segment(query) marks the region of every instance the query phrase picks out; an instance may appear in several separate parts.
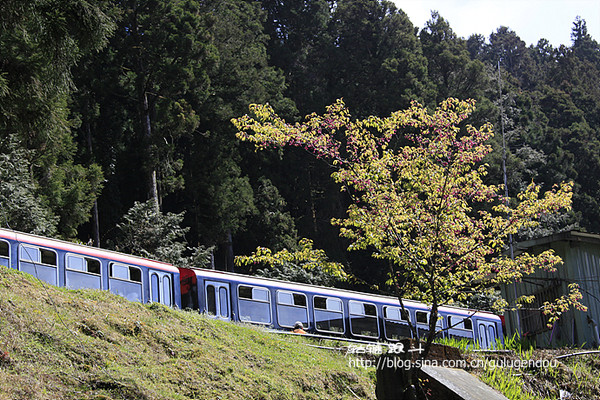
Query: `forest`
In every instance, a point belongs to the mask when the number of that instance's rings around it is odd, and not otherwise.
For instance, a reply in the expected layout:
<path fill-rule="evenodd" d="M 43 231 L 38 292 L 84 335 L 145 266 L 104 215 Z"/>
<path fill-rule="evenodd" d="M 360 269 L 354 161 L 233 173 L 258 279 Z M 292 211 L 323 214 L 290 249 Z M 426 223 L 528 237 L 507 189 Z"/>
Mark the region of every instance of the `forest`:
<path fill-rule="evenodd" d="M 529 48 L 510 27 L 501 26 L 487 36 L 458 37 L 443 16 L 433 10 L 425 27 L 414 26 L 405 13 L 391 2 L 378 0 L 96 0 L 4 0 L 0 5 L 0 225 L 22 231 L 71 240 L 186 265 L 209 266 L 232 271 L 234 255 L 249 255 L 259 246 L 273 250 L 324 249 L 323 258 L 340 263 L 364 285 L 385 281 L 385 268 L 379 268 L 367 252 L 347 253 L 348 243 L 330 221 L 344 216 L 349 199 L 331 179 L 330 166 L 297 148 L 256 152 L 252 145 L 238 141 L 232 119 L 247 113 L 250 103 L 268 103 L 287 120 L 300 121 L 342 98 L 354 117 L 385 116 L 416 101 L 431 109 L 447 98 L 475 99 L 477 108 L 468 123 L 479 126 L 487 122 L 494 124 L 493 151 L 487 158 L 490 182 L 503 183 L 503 134 L 506 144 L 507 192 L 516 194 L 533 181 L 545 190 L 563 181 L 573 181 L 573 211 L 546 216 L 542 228 L 520 233 L 521 240 L 570 229 L 600 233 L 600 44 L 588 34 L 584 18 L 573 20 L 571 46 L 554 48 L 543 38 Z M 257 272 L 245 265 L 235 271 Z"/>

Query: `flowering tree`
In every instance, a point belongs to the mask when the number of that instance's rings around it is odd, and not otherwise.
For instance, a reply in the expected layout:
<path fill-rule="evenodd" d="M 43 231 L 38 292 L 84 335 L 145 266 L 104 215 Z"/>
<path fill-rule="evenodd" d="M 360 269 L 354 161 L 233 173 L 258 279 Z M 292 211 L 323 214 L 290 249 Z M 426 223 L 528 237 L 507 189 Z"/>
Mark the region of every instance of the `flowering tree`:
<path fill-rule="evenodd" d="M 474 111 L 474 101 L 447 99 L 432 114 L 416 102 L 407 110 L 394 112 L 387 118 L 372 117 L 353 121 L 342 100 L 328 107 L 325 115 L 310 114 L 303 123 L 290 124 L 278 117 L 269 105 L 250 105 L 254 118 L 247 115 L 233 120 L 241 140 L 254 143 L 258 149 L 289 146 L 303 147 L 317 157 L 327 159 L 336 167 L 332 177 L 353 199 L 345 219 L 334 219 L 332 223 L 339 226 L 341 236 L 352 239 L 351 249 L 374 249 L 374 257 L 387 260 L 390 267 L 390 279 L 397 289 L 399 298 L 408 297 L 431 304 L 430 328 L 425 347 L 426 353 L 436 333 L 439 306 L 485 291 L 498 284 L 516 281 L 540 268 L 552 271 L 561 260 L 551 250 L 535 255 L 524 253 L 513 259 L 505 255 L 505 243 L 508 236 L 522 229 L 537 226 L 539 217 L 571 206 L 571 184 L 563 184 L 541 195 L 540 188 L 533 183 L 513 201 L 507 202 L 503 195 L 503 187 L 484 183 L 487 166 L 480 161 L 492 149 L 486 142 L 493 134 L 491 126 L 486 124 L 480 128 L 460 124 Z M 570 286 L 570 293 L 544 309 L 555 317 L 570 306 L 583 307 L 579 302 L 581 295 L 576 286 Z"/>

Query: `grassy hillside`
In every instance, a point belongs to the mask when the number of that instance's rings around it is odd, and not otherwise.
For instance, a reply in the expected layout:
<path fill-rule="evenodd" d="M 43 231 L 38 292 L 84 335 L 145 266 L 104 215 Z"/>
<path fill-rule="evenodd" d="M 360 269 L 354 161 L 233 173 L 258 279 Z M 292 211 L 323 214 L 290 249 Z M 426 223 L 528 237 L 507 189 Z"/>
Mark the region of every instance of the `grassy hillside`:
<path fill-rule="evenodd" d="M 320 399 L 341 399 L 374 398 L 373 372 L 348 367 L 348 362 L 343 356 L 306 346 L 303 338 L 269 334 L 257 328 L 215 321 L 193 312 L 174 310 L 158 305 L 144 305 L 130 302 L 106 292 L 85 290 L 70 291 L 41 284 L 30 276 L 1 267 L 0 272 L 0 399 Z"/>

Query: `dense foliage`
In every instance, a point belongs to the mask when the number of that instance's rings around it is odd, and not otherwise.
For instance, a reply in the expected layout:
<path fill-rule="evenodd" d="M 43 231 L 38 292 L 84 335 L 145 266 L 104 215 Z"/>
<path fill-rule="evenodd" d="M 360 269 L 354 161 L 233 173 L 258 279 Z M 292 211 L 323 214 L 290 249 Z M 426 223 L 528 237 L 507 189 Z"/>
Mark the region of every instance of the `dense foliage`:
<path fill-rule="evenodd" d="M 6 0 L 0 3 L 0 225 L 27 231 L 121 246 L 123 218 L 135 204 L 150 200 L 155 218 L 178 217 L 163 222 L 177 233 L 171 241 L 182 244 L 181 257 L 193 256 L 191 249 L 216 246 L 214 260 L 220 268 L 232 268 L 234 254 L 248 254 L 259 246 L 296 251 L 299 237 L 309 237 L 351 273 L 371 284 L 385 281 L 384 269 L 362 253 L 346 254 L 347 240 L 338 238 L 339 228 L 330 225 L 331 217 L 343 218 L 351 198 L 329 179 L 333 169 L 299 149 L 259 152 L 235 139 L 235 129 L 229 120 L 246 112 L 248 103 L 268 103 L 286 119 L 298 120 L 342 98 L 357 118 L 388 114 L 418 101 L 431 110 L 448 97 L 476 99 L 478 108 L 471 117 L 473 125 L 492 123 L 499 134 L 502 114 L 508 148 L 507 161 L 509 195 L 524 190 L 533 178 L 543 192 L 560 182 L 573 181 L 573 212 L 550 215 L 543 226 L 521 232 L 526 238 L 576 226 L 595 233 L 600 230 L 600 45 L 588 33 L 584 19 L 574 20 L 571 45 L 554 48 L 542 37 L 536 46 L 527 46 L 511 28 L 501 26 L 487 37 L 459 38 L 442 15 L 435 13 L 425 27 L 415 27 L 404 12 L 385 0 L 302 1 L 199 0 Z M 485 183 L 501 184 L 502 135 L 489 139 L 493 151 L 484 158 L 490 169 Z"/>
<path fill-rule="evenodd" d="M 298 244 L 299 250 L 291 252 L 286 248 L 274 254 L 269 248 L 259 247 L 251 256 L 238 256 L 235 260 L 236 265 L 249 267 L 255 275 L 283 279 L 290 281 L 306 283 L 315 285 L 332 286 L 341 281 L 346 281 L 350 278 L 341 264 L 329 261 L 327 256 L 323 250 L 313 249 L 313 241 L 303 238 Z"/>

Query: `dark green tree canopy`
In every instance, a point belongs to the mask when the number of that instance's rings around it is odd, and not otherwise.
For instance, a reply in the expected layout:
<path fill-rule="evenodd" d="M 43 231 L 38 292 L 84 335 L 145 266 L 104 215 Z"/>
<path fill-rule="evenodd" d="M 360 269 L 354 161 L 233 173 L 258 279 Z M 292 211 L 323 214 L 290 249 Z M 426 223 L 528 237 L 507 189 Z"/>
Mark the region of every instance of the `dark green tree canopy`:
<path fill-rule="evenodd" d="M 172 246 L 175 253 L 190 257 L 190 249 L 214 247 L 218 267 L 224 267 L 234 255 L 265 245 L 277 251 L 297 246 L 297 237 L 309 237 L 333 259 L 351 267 L 349 272 L 373 285 L 383 279 L 363 254 L 347 255 L 346 244 L 329 222 L 332 216 L 342 219 L 351 199 L 330 182 L 331 169 L 298 149 L 259 153 L 236 140 L 230 119 L 243 114 L 250 103 L 267 103 L 288 120 L 299 121 L 312 112 L 320 113 L 337 98 L 342 98 L 358 117 L 389 114 L 417 100 L 430 108 L 447 97 L 474 98 L 479 106 L 472 116 L 473 124 L 494 123 L 496 133 L 505 130 L 509 193 L 515 193 L 534 180 L 546 189 L 558 181 L 574 180 L 573 214 L 550 216 L 539 231 L 522 233 L 524 238 L 574 227 L 600 233 L 600 47 L 582 18 L 574 19 L 571 44 L 554 48 L 543 38 L 529 48 L 511 28 L 501 26 L 489 34 L 459 38 L 443 15 L 435 11 L 424 27 L 415 27 L 406 14 L 389 0 L 260 0 L 4 0 L 0 4 L 0 223 L 22 230 L 86 241 L 97 233 L 101 243 L 116 242 L 124 218 L 151 200 L 155 215 L 182 228 Z M 502 143 L 500 134 L 490 142 L 494 150 L 488 157 L 490 183 L 502 182 Z M 152 255 L 172 257 L 148 243 Z"/>
<path fill-rule="evenodd" d="M 42 232 L 53 233 L 65 237 L 74 237 L 79 226 L 88 219 L 91 204 L 101 188 L 102 174 L 97 165 L 82 166 L 75 162 L 76 145 L 73 141 L 72 129 L 78 122 L 71 119 L 69 105 L 70 96 L 73 91 L 72 66 L 82 58 L 104 46 L 114 26 L 99 4 L 81 0 L 55 1 L 43 0 L 7 1 L 0 3 L 0 110 L 0 153 L 6 156 L 6 160 L 21 159 L 22 164 L 11 173 L 24 183 L 25 197 L 34 196 L 38 202 L 35 212 L 29 217 L 30 223 L 13 221 L 15 229 L 31 230 L 33 226 L 47 226 Z M 1 180 L 0 190 L 10 190 L 9 180 Z M 18 215 L 20 211 L 8 208 L 7 213 Z M 3 204 L 6 208 L 15 202 Z"/>

